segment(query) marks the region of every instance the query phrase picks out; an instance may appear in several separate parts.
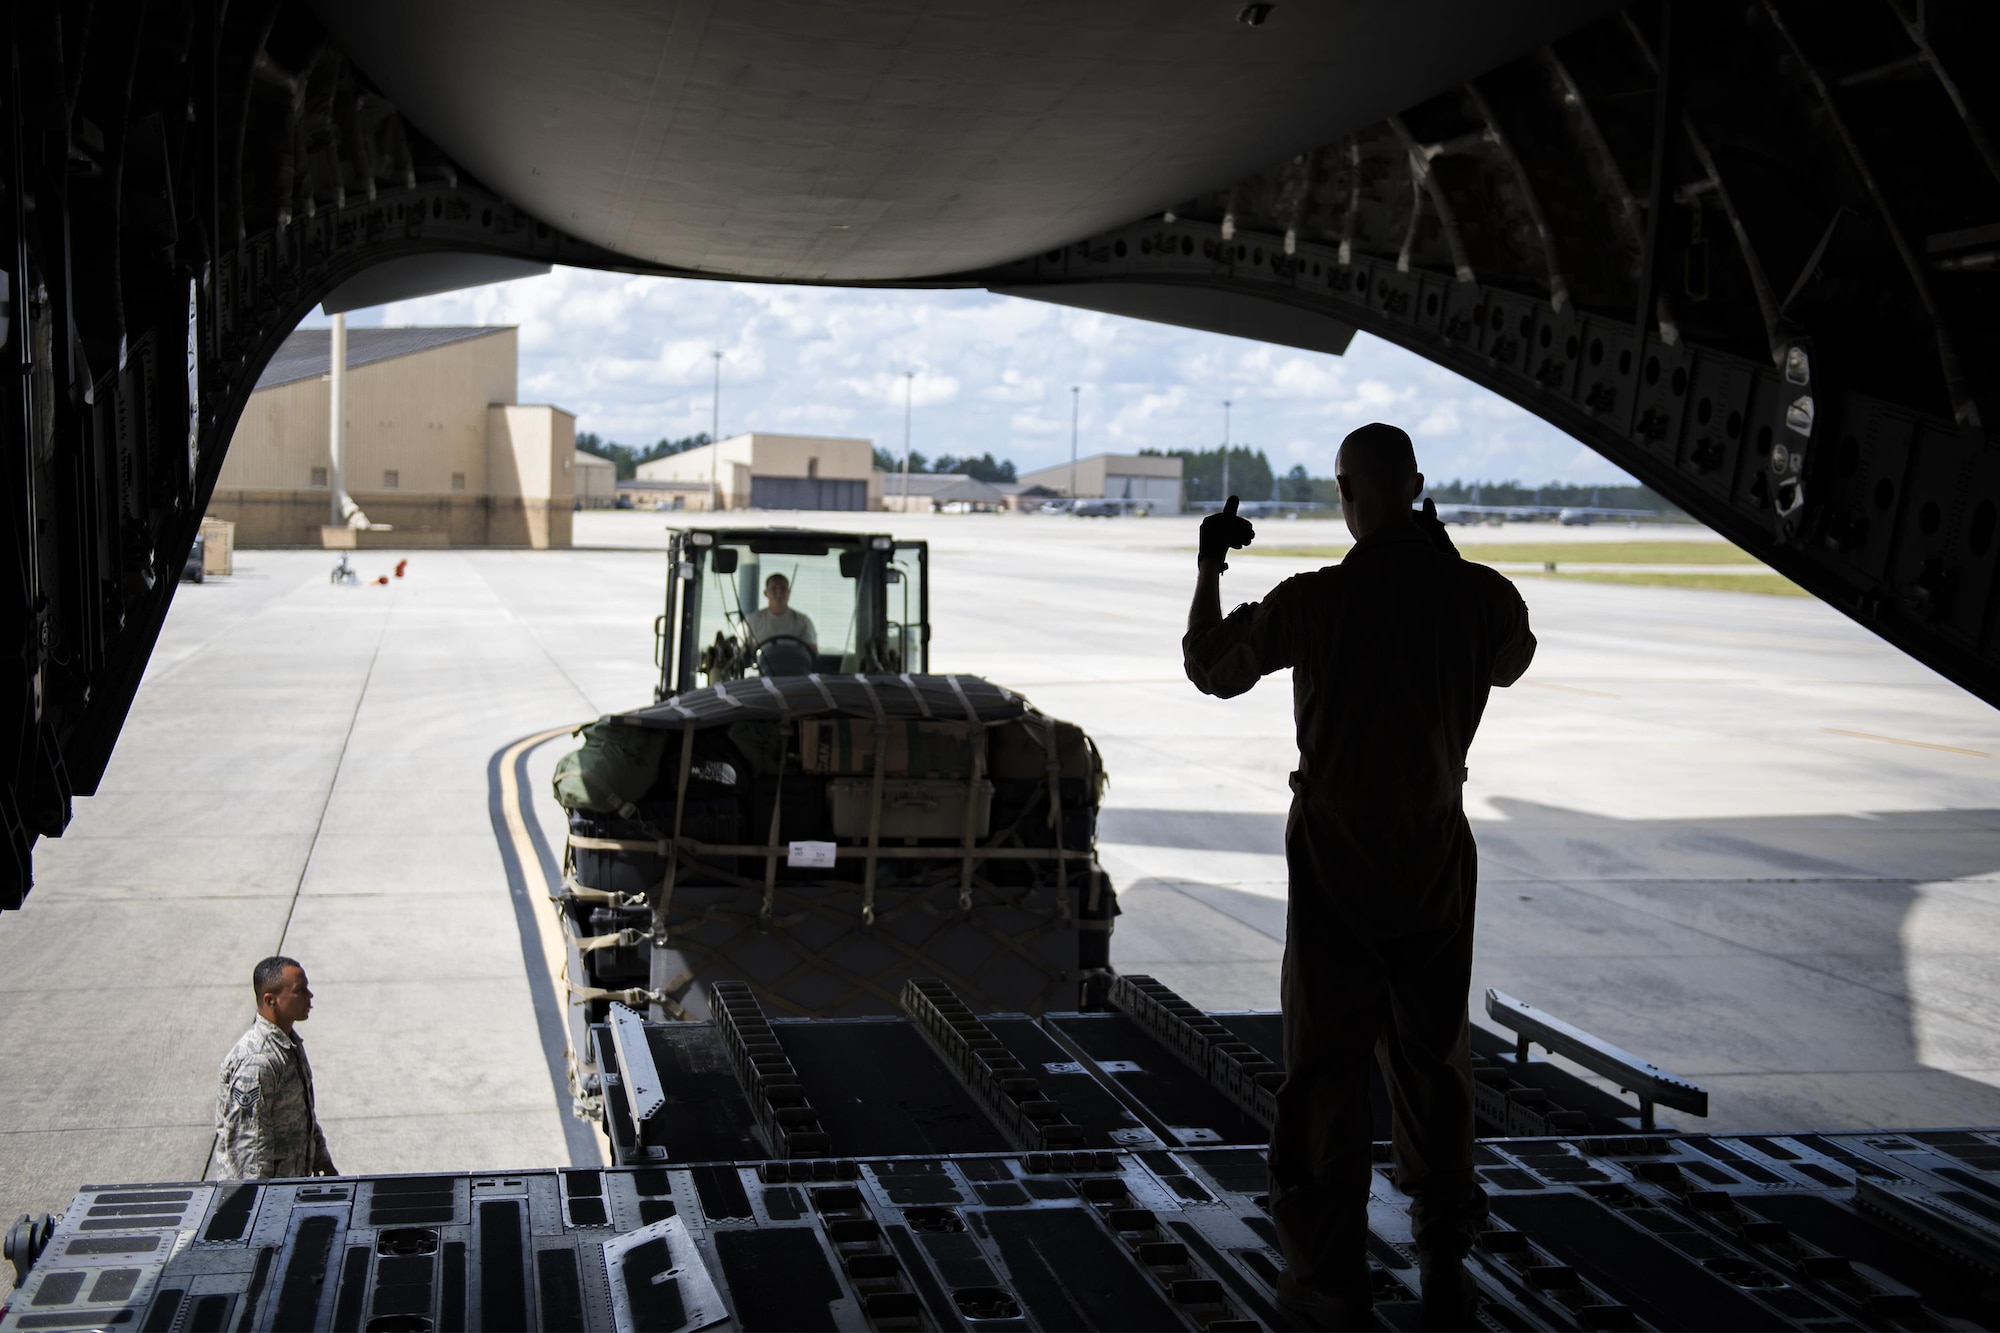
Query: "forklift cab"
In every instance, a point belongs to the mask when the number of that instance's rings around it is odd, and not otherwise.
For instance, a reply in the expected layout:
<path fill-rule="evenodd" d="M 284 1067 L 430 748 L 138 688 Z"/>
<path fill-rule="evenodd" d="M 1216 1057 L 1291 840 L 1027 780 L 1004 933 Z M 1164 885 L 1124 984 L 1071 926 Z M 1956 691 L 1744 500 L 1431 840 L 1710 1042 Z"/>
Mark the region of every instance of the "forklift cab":
<path fill-rule="evenodd" d="M 854 673 L 923 673 L 928 671 L 928 545 L 880 535 L 776 529 L 674 529 L 670 538 L 664 611 L 655 623 L 656 702 L 692 689 L 746 677 Z M 810 619 L 817 642 L 790 635 L 754 635 L 750 617 L 765 605 L 764 584 L 774 574 L 783 574 L 790 585 L 789 607 Z"/>

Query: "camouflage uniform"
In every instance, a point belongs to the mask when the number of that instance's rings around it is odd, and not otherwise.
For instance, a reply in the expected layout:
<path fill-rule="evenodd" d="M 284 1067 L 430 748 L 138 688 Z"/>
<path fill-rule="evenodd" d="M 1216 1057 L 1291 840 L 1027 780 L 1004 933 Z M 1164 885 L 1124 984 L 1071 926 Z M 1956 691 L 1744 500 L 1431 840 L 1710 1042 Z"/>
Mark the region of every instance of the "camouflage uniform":
<path fill-rule="evenodd" d="M 288 1033 L 260 1015 L 222 1061 L 217 1108 L 218 1175 L 224 1179 L 305 1177 L 333 1167 L 325 1139 L 316 1118 L 312 1073 L 300 1036 Z"/>

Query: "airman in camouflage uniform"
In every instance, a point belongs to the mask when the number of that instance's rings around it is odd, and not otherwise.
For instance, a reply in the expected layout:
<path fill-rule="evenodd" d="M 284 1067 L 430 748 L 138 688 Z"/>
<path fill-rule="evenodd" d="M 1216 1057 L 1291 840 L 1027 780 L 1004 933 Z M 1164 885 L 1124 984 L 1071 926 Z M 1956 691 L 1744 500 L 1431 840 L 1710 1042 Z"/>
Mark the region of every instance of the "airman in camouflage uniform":
<path fill-rule="evenodd" d="M 303 969 L 290 958 L 274 957 L 259 963 L 253 974 L 259 1015 L 221 1063 L 217 1110 L 217 1174 L 224 1179 L 282 1178 L 337 1174 L 316 1116 L 312 1071 L 294 1024 L 309 1016 L 312 998 Z"/>

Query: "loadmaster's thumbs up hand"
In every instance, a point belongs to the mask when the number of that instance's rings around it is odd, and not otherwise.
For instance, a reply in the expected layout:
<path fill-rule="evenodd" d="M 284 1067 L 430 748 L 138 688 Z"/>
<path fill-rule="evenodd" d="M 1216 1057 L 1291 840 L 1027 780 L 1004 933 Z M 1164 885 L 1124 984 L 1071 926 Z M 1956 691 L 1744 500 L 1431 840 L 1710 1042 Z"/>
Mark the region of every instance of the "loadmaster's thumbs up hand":
<path fill-rule="evenodd" d="M 1249 521 L 1238 514 L 1239 497 L 1230 495 L 1223 510 L 1204 519 L 1200 527 L 1198 562 L 1204 566 L 1213 561 L 1219 571 L 1227 568 L 1226 556 L 1229 549 L 1248 547 L 1254 539 L 1254 528 Z"/>
<path fill-rule="evenodd" d="M 1426 498 L 1416 518 L 1417 526 L 1439 551 L 1452 555 L 1459 554 L 1443 522 L 1439 519 L 1434 499 Z"/>

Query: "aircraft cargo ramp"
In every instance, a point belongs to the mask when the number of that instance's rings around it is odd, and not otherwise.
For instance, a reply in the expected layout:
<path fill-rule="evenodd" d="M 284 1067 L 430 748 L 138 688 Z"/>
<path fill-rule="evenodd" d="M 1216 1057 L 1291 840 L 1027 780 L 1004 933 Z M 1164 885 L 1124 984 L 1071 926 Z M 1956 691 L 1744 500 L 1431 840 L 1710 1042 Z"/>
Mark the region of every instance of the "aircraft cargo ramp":
<path fill-rule="evenodd" d="M 0 1329 L 753 1329 L 1284 1329 L 1272 1292 L 1279 1264 L 1267 1212 L 1259 1092 L 1277 1071 L 1275 1014 L 1203 1014 L 1148 979 L 1126 977 L 1109 1012 L 975 1017 L 941 982 L 911 982 L 900 1017 L 771 1021 L 741 983 L 718 983 L 710 997 L 714 1024 L 650 1024 L 620 1006 L 596 1029 L 616 1168 L 85 1188 L 49 1235 L 14 1240 L 46 1244 Z M 1495 1329 L 1988 1328 L 2000 1317 L 2000 1135 L 1974 1131 L 1708 1136 L 1638 1130 L 1616 1098 L 1546 1061 L 1522 1064 L 1498 1037 L 1475 1035 L 1483 1131 L 1571 1124 L 1572 1133 L 1485 1137 L 1476 1152 L 1493 1213 L 1472 1260 L 1484 1327 Z M 1415 1327 L 1418 1276 L 1403 1197 L 1391 1181 L 1386 1142 L 1370 1202 L 1370 1254 L 1382 1326 Z"/>

